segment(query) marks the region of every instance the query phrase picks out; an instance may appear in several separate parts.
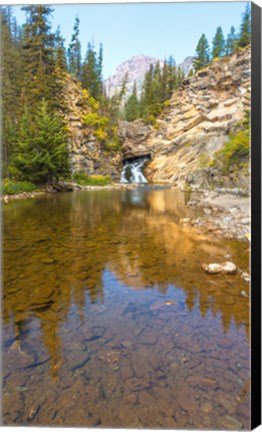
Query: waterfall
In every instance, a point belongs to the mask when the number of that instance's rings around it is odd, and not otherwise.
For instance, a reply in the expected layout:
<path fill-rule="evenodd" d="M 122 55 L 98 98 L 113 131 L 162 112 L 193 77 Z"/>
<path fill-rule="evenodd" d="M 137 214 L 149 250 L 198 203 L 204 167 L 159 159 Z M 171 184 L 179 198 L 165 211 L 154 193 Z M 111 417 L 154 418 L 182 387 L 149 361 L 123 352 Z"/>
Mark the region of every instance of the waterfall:
<path fill-rule="evenodd" d="M 149 159 L 149 156 L 142 156 L 144 157 L 134 158 L 129 160 L 125 160 L 123 165 L 123 169 L 122 169 L 120 182 L 123 183 L 147 183 L 147 179 L 145 177 L 143 173 L 143 169 L 145 164 Z"/>

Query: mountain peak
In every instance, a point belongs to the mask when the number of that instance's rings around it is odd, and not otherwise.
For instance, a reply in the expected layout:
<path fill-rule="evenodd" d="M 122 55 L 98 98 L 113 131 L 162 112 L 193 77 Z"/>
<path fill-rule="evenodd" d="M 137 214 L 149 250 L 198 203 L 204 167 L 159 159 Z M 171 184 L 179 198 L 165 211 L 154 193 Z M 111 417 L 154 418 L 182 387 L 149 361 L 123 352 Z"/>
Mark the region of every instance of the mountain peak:
<path fill-rule="evenodd" d="M 156 58 L 150 57 L 144 54 L 140 53 L 125 61 L 118 66 L 115 71 L 114 74 L 104 81 L 104 85 L 108 95 L 110 96 L 117 92 L 120 88 L 123 80 L 128 72 L 127 92 L 126 93 L 127 98 L 131 94 L 133 87 L 135 81 L 137 85 L 138 95 L 141 93 L 142 85 L 144 78 L 145 73 L 149 70 L 151 64 L 155 65 L 159 60 L 162 66 L 164 62 Z"/>
<path fill-rule="evenodd" d="M 108 96 L 111 96 L 120 90 L 121 86 L 126 74 L 128 74 L 128 80 L 127 85 L 126 98 L 128 98 L 132 92 L 134 82 L 136 82 L 137 88 L 137 93 L 139 97 L 142 90 L 142 86 L 145 74 L 149 70 L 151 63 L 155 66 L 157 62 L 160 62 L 160 66 L 161 68 L 164 64 L 163 60 L 156 58 L 148 56 L 142 53 L 140 53 L 126 60 L 119 65 L 116 69 L 113 75 L 104 81 L 104 85 Z M 183 63 L 179 65 L 185 74 L 187 75 L 191 67 L 192 67 L 193 57 L 186 57 Z"/>

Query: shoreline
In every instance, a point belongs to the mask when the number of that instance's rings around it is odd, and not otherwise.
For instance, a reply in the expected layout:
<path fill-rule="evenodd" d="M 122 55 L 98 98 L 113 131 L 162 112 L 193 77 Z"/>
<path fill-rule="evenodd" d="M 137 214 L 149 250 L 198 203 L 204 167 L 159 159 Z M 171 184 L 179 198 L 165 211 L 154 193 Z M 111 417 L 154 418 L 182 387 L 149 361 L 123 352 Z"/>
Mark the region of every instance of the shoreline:
<path fill-rule="evenodd" d="M 59 187 L 47 186 L 45 190 L 42 190 L 30 192 L 22 192 L 17 194 L 9 195 L 7 194 L 0 196 L 0 201 L 7 203 L 10 201 L 27 199 L 28 198 L 34 198 L 38 196 L 56 193 L 61 193 L 78 191 L 91 190 L 106 190 L 129 189 L 133 189 L 138 186 L 135 184 L 129 184 L 113 183 L 108 185 L 102 186 L 90 186 L 92 185 L 84 186 L 73 183 L 62 182 L 57 185 Z"/>
<path fill-rule="evenodd" d="M 214 236 L 229 240 L 251 241 L 251 197 L 240 194 L 232 193 L 226 188 L 225 192 L 219 191 L 212 191 L 208 190 L 198 192 L 197 195 L 193 195 L 187 205 L 191 208 L 198 208 L 202 210 L 202 216 L 194 219 L 184 221 L 184 223 L 195 227 Z"/>
<path fill-rule="evenodd" d="M 191 197 L 187 205 L 191 209 L 197 208 L 202 210 L 202 214 L 195 219 L 185 218 L 180 220 L 181 224 L 188 225 L 213 236 L 229 240 L 251 241 L 251 236 L 250 232 L 251 228 L 251 204 L 250 197 L 244 195 L 241 190 L 236 190 L 222 189 L 220 190 L 207 190 L 191 191 Z M 32 192 L 27 192 L 11 195 L 4 195 L 0 197 L 0 200 L 5 203 L 15 200 L 33 198 L 44 195 L 56 193 L 92 190 L 131 190 L 141 187 L 141 185 L 135 184 L 128 184 L 114 183 L 104 186 L 84 186 L 73 183 L 60 182 L 57 187 L 49 187 L 45 190 Z M 177 189 L 184 192 L 188 191 L 183 188 L 178 188 L 171 184 L 162 184 L 163 188 Z M 152 185 L 152 189 L 155 189 L 159 184 Z"/>

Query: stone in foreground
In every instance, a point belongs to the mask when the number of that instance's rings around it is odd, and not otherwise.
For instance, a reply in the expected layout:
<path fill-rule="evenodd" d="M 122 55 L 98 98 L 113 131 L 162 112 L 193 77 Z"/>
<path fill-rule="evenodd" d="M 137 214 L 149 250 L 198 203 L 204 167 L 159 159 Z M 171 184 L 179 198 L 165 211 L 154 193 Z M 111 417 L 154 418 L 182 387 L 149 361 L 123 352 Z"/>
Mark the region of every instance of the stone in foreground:
<path fill-rule="evenodd" d="M 235 264 L 231 262 L 227 261 L 227 262 L 220 264 L 214 263 L 206 264 L 202 264 L 202 267 L 207 273 L 212 274 L 224 273 L 225 274 L 235 274 L 237 270 L 237 268 Z"/>

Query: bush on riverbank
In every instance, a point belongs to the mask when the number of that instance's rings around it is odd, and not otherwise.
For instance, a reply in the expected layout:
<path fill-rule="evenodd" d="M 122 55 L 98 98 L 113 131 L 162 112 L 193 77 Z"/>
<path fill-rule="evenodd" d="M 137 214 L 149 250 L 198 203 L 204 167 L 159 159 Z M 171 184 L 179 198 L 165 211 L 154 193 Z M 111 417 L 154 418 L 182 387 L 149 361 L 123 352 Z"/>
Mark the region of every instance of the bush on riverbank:
<path fill-rule="evenodd" d="M 109 176 L 95 175 L 88 175 L 82 171 L 79 171 L 74 173 L 73 177 L 73 181 L 80 185 L 85 186 L 105 186 L 111 183 L 111 179 Z"/>
<path fill-rule="evenodd" d="M 6 179 L 2 181 L 1 189 L 2 195 L 13 195 L 25 192 L 32 192 L 37 190 L 37 186 L 33 183 L 26 181 L 15 181 Z"/>
<path fill-rule="evenodd" d="M 216 153 L 217 158 L 221 161 L 223 165 L 223 169 L 224 173 L 228 172 L 232 166 L 236 165 L 238 167 L 240 166 L 248 160 L 250 148 L 250 134 L 248 129 L 239 131 L 237 134 L 230 136 L 230 140 L 225 143 L 223 148 Z"/>

